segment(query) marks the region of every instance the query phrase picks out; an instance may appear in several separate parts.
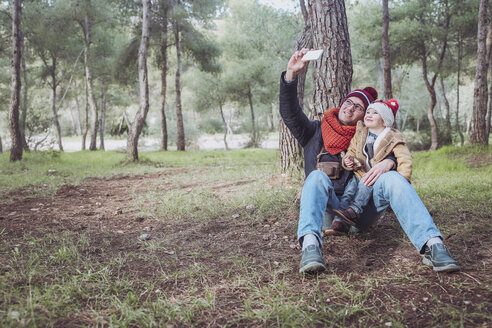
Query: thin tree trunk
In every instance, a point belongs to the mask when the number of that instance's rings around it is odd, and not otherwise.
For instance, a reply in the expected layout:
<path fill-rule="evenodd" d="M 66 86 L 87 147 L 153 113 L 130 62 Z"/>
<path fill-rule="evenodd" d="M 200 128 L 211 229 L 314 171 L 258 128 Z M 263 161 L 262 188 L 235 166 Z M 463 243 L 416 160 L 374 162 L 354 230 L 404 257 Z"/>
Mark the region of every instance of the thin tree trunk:
<path fill-rule="evenodd" d="M 461 35 L 459 35 L 458 38 L 458 61 L 457 74 L 456 103 L 456 108 L 455 121 L 456 129 L 460 137 L 460 142 L 462 148 L 464 144 L 464 136 L 461 130 L 459 121 L 460 89 L 460 75 L 461 71 L 462 55 L 462 42 Z"/>
<path fill-rule="evenodd" d="M 489 25 L 488 29 L 486 46 L 487 48 L 487 55 L 489 68 L 491 76 L 492 76 L 492 19 L 489 19 Z M 486 133 L 487 140 L 490 133 L 491 127 L 492 105 L 492 81 L 489 87 L 488 98 L 488 107 L 486 119 Z"/>
<path fill-rule="evenodd" d="M 182 67 L 182 65 L 180 39 L 179 33 L 180 33 L 179 25 L 176 20 L 174 23 L 175 42 L 177 57 L 177 66 L 175 82 L 176 96 L 176 104 L 177 126 L 177 132 L 178 136 L 177 145 L 177 151 L 185 151 L 185 135 L 184 128 L 182 111 L 181 94 L 181 87 L 180 83 Z"/>
<path fill-rule="evenodd" d="M 167 73 L 167 49 L 168 27 L 167 29 L 168 22 L 167 15 L 167 11 L 164 11 L 162 15 L 163 20 L 162 25 L 162 34 L 161 53 L 162 58 L 161 77 L 161 88 L 160 103 L 161 125 L 161 134 L 162 136 L 160 148 L 165 151 L 168 149 L 168 137 L 166 115 L 165 111 L 167 83 L 166 79 Z"/>
<path fill-rule="evenodd" d="M 22 55 L 21 62 L 21 69 L 23 81 L 22 92 L 22 100 L 20 105 L 21 111 L 21 115 L 19 124 L 20 124 L 21 139 L 23 146 L 24 151 L 29 151 L 29 147 L 25 135 L 27 113 L 28 101 L 28 90 L 27 75 L 26 68 L 25 57 L 26 56 Z M 24 36 L 21 32 L 21 53 L 23 54 L 25 53 L 24 48 L 25 50 L 24 41 Z"/>
<path fill-rule="evenodd" d="M 85 99 L 84 114 L 85 114 L 83 131 L 82 136 L 82 150 L 85 150 L 86 148 L 86 138 L 88 133 L 89 127 L 89 114 L 88 116 L 89 110 L 89 102 L 88 97 L 89 99 L 87 85 L 85 82 Z"/>
<path fill-rule="evenodd" d="M 384 91 L 384 98 L 389 99 L 393 98 L 392 92 L 391 71 L 391 67 L 390 50 L 388 33 L 389 25 L 389 19 L 388 0 L 382 0 L 383 8 L 383 13 L 382 36 L 381 38 L 382 42 L 382 55 L 383 59 Z"/>
<path fill-rule="evenodd" d="M 275 104 L 271 104 L 269 114 L 268 112 L 269 127 L 269 131 L 272 132 L 275 130 L 274 119 Z"/>
<path fill-rule="evenodd" d="M 55 126 L 57 134 L 57 139 L 60 152 L 61 151 L 63 151 L 61 128 L 59 122 L 56 105 L 57 97 L 57 83 L 58 83 L 56 79 L 56 67 L 57 63 L 56 59 L 53 55 L 52 58 L 52 68 L 51 72 L 52 84 L 52 104 L 53 122 Z"/>
<path fill-rule="evenodd" d="M 142 3 L 143 10 L 142 11 L 142 35 L 139 50 L 138 64 L 139 78 L 139 91 L 140 105 L 139 110 L 136 114 L 135 119 L 129 130 L 127 142 L 127 159 L 134 161 L 138 160 L 138 142 L 141 131 L 144 125 L 149 108 L 149 92 L 148 83 L 147 60 L 147 55 L 149 44 L 151 24 L 151 0 L 143 0 Z"/>
<path fill-rule="evenodd" d="M 12 66 L 11 94 L 9 113 L 9 125 L 12 142 L 10 153 L 10 161 L 17 161 L 22 159 L 23 148 L 19 123 L 19 115 L 20 93 L 21 86 L 20 71 L 21 60 L 22 56 L 20 40 L 21 38 L 21 7 L 20 0 L 14 0 L 13 4 L 12 15 L 13 20 L 12 31 L 13 54 L 11 68 Z"/>
<path fill-rule="evenodd" d="M 255 120 L 255 116 L 253 104 L 251 89 L 250 91 L 249 89 L 247 94 L 250 110 L 251 116 L 252 128 L 251 143 L 252 147 L 258 147 L 258 137 L 256 129 Z"/>
<path fill-rule="evenodd" d="M 487 83 L 488 63 L 486 49 L 487 21 L 488 0 L 480 0 L 477 40 L 477 60 L 475 78 L 474 95 L 473 93 L 472 129 L 469 140 L 472 143 L 487 145 L 488 143 L 488 136 L 486 133 L 486 119 L 488 92 Z"/>
<path fill-rule="evenodd" d="M 0 137 L 0 154 L 4 153 L 3 152 L 3 148 L 1 136 Z"/>
<path fill-rule="evenodd" d="M 105 83 L 104 79 L 102 79 L 101 82 L 101 108 L 100 129 L 100 144 L 99 149 L 101 150 L 105 150 L 104 141 L 105 120 L 106 108 L 105 84 Z"/>
<path fill-rule="evenodd" d="M 76 80 L 74 82 L 74 89 L 77 90 L 75 93 L 75 100 L 77 115 L 77 120 L 78 124 L 77 125 L 80 136 L 83 132 L 82 124 L 82 120 L 81 116 L 79 100 L 78 99 L 78 90 Z"/>
<path fill-rule="evenodd" d="M 450 105 L 446 95 L 445 87 L 444 82 L 442 75 L 440 77 L 440 81 L 442 93 L 443 101 L 444 99 L 445 117 L 445 134 L 443 142 L 443 144 L 451 144 L 452 142 L 451 130 L 450 111 Z"/>
<path fill-rule="evenodd" d="M 90 69 L 90 60 L 89 56 L 91 37 L 90 35 L 91 31 L 91 26 L 89 20 L 88 14 L 86 14 L 84 18 L 84 27 L 83 29 L 85 38 L 84 51 L 84 62 L 85 68 L 86 86 L 88 93 L 88 98 L 92 116 L 91 117 L 91 138 L 90 143 L 89 150 L 97 150 L 96 142 L 97 144 L 98 120 L 98 112 L 97 105 L 94 92 L 93 91 L 93 80 Z"/>
<path fill-rule="evenodd" d="M 345 4 L 343 0 L 309 0 L 308 3 L 313 41 L 313 48 L 318 49 L 324 49 L 322 57 L 318 60 L 314 62 L 314 92 L 313 103 L 317 113 L 321 113 L 333 107 L 338 107 L 341 103 L 345 96 L 349 93 L 352 79 L 352 62 Z"/>
<path fill-rule="evenodd" d="M 227 140 L 228 126 L 226 121 L 225 118 L 222 105 L 223 104 L 219 103 L 219 107 L 221 115 L 222 120 L 224 125 L 224 138 L 223 138 L 226 151 L 227 150 L 229 150 L 228 143 L 227 145 Z"/>
<path fill-rule="evenodd" d="M 70 101 L 68 106 L 71 120 L 72 125 L 73 133 L 76 137 L 77 135 L 78 137 L 77 124 L 73 111 L 72 104 Z"/>

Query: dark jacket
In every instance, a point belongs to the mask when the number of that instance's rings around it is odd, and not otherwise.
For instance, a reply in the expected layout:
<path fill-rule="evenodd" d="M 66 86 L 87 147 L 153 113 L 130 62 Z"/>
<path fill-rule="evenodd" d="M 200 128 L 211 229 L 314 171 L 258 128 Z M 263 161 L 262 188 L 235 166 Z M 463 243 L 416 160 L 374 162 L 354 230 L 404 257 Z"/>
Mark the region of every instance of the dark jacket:
<path fill-rule="evenodd" d="M 302 110 L 297 99 L 297 79 L 287 84 L 284 79 L 285 72 L 283 72 L 280 81 L 280 91 L 279 95 L 280 113 L 284 123 L 303 148 L 304 152 L 304 168 L 306 178 L 316 168 L 317 160 L 317 156 L 324 147 L 321 131 L 321 122 L 316 120 L 311 121 Z M 337 195 L 342 195 L 348 181 L 352 175 L 351 171 L 343 170 L 340 178 L 332 181 Z M 328 153 L 320 157 L 320 162 L 341 162 L 341 154 L 333 155 Z"/>

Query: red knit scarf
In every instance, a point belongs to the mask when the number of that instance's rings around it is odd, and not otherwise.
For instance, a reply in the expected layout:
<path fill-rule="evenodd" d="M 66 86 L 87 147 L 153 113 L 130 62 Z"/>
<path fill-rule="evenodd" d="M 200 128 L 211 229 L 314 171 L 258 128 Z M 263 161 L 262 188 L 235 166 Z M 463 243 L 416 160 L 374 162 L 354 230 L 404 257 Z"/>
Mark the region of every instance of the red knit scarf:
<path fill-rule="evenodd" d="M 331 154 L 335 155 L 347 149 L 353 136 L 354 136 L 356 130 L 356 126 L 349 126 L 341 125 L 338 119 L 339 108 L 333 108 L 325 112 L 325 113 L 321 121 L 321 127 L 323 140 L 325 149 Z"/>

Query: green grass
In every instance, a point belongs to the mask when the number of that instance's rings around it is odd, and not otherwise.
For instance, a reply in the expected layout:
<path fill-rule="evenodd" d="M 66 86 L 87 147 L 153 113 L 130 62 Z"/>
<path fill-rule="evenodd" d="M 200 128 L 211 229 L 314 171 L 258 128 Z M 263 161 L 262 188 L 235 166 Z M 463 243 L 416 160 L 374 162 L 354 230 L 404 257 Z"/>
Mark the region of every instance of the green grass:
<path fill-rule="evenodd" d="M 278 156 L 277 151 L 260 149 L 249 149 L 247 150 L 219 151 L 185 152 L 170 151 L 166 152 L 149 152 L 140 154 L 140 161 L 136 163 L 127 162 L 125 154 L 120 152 L 86 151 L 67 153 L 55 151 L 31 152 L 24 153 L 22 161 L 16 162 L 9 162 L 9 153 L 0 154 L 0 195 L 24 187 L 29 188 L 23 191 L 38 194 L 53 194 L 62 184 L 80 184 L 86 177 L 110 177 L 118 175 L 133 175 L 159 171 L 163 168 L 178 168 L 182 167 L 191 168 L 208 166 L 225 167 L 233 167 L 240 163 L 246 162 L 253 165 L 278 162 Z M 57 172 L 50 173 L 50 169 Z"/>

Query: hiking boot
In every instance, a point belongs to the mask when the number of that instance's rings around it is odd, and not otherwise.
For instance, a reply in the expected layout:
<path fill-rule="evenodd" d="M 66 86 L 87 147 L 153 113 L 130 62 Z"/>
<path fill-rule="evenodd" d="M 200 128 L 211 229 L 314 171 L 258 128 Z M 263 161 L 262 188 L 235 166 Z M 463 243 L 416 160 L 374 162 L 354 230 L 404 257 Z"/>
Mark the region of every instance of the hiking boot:
<path fill-rule="evenodd" d="M 350 207 L 342 209 L 334 209 L 333 212 L 336 216 L 340 217 L 343 221 L 351 226 L 355 226 L 359 224 L 358 223 L 359 215 Z"/>
<path fill-rule="evenodd" d="M 350 226 L 349 226 L 343 222 L 339 221 L 333 221 L 331 225 L 328 229 L 324 231 L 324 235 L 335 236 L 342 236 L 347 235 L 350 229 Z"/>
<path fill-rule="evenodd" d="M 460 271 L 461 269 L 457 262 L 451 257 L 445 245 L 441 243 L 437 243 L 429 247 L 425 245 L 425 255 L 424 253 L 423 263 L 427 265 L 432 266 L 434 271 L 441 272 L 449 272 Z"/>
<path fill-rule="evenodd" d="M 308 273 L 313 274 L 322 272 L 326 270 L 326 266 L 322 256 L 321 250 L 319 246 L 315 245 L 308 245 L 304 251 L 303 249 L 300 265 L 299 273 L 304 274 Z"/>

